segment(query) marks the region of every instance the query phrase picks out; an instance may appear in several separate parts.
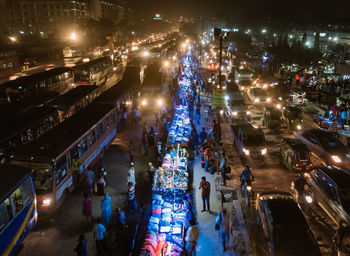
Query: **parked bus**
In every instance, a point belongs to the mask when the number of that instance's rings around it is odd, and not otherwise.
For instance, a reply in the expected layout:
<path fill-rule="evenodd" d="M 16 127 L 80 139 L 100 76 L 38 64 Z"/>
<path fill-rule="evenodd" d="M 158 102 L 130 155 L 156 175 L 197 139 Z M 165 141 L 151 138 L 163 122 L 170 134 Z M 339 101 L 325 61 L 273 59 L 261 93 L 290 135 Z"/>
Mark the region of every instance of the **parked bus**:
<path fill-rule="evenodd" d="M 96 85 L 101 85 L 105 83 L 109 74 L 112 70 L 112 61 L 110 57 L 108 56 L 104 56 L 99 58 L 87 61 L 87 62 L 76 65 L 73 69 L 75 81 L 77 85 L 89 85 L 87 84 Z"/>
<path fill-rule="evenodd" d="M 74 87 L 74 82 L 73 73 L 70 68 L 58 67 L 45 71 L 26 76 L 20 77 L 14 80 L 3 83 L 0 88 L 1 88 L 0 93 L 3 99 L 9 103 L 15 103 L 24 98 L 38 92 L 45 91 L 53 91 L 62 94 L 68 91 Z"/>
<path fill-rule="evenodd" d="M 56 210 L 64 200 L 66 194 L 74 189 L 74 187 L 83 178 L 88 167 L 94 163 L 109 145 L 116 135 L 116 110 L 114 105 L 108 104 L 102 104 L 94 102 L 89 105 L 71 117 L 67 119 L 54 129 L 43 136 L 39 139 L 17 151 L 10 157 L 11 163 L 32 169 L 34 176 L 38 200 L 38 213 L 50 213 Z"/>
<path fill-rule="evenodd" d="M 66 119 L 76 113 L 80 110 L 85 107 L 93 101 L 100 93 L 100 87 L 93 85 L 81 85 L 77 87 L 62 95 L 53 101 L 50 105 L 56 107 L 57 107 L 58 111 L 61 121 Z"/>
<path fill-rule="evenodd" d="M 2 177 L 0 180 L 0 255 L 14 255 L 25 238 L 35 225 L 37 221 L 36 200 L 36 196 L 34 186 L 34 182 L 31 170 L 23 167 L 10 165 L 0 165 L 0 172 L 2 173 Z"/>

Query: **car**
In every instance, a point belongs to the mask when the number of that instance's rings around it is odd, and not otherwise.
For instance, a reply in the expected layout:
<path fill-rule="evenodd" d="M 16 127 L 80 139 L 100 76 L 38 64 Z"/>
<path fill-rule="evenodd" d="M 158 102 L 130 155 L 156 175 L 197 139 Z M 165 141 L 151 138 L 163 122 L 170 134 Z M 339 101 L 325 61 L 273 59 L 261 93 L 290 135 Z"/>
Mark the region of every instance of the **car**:
<path fill-rule="evenodd" d="M 257 219 L 257 235 L 258 255 L 285 256 L 292 256 L 299 255 L 311 256 L 322 255 L 316 241 L 304 216 L 298 205 L 291 194 L 284 192 L 273 191 L 271 192 L 265 192 L 257 195 L 256 205 Z"/>
<path fill-rule="evenodd" d="M 331 166 L 326 167 L 317 167 L 307 175 L 304 178 L 310 190 L 313 197 L 313 201 L 318 204 L 329 217 L 333 220 L 336 225 L 340 226 L 350 225 L 350 173 L 338 168 Z"/>
<path fill-rule="evenodd" d="M 268 96 L 265 90 L 261 88 L 257 88 L 255 87 L 248 90 L 248 96 L 252 102 L 252 103 L 256 104 L 263 103 L 270 103 L 271 101 L 271 97 L 268 97 Z"/>
<path fill-rule="evenodd" d="M 350 152 L 348 148 L 335 138 L 335 137 L 332 133 L 322 129 L 317 128 L 313 128 L 308 130 L 304 132 L 296 133 L 296 137 L 303 141 L 312 153 L 318 157 L 322 161 L 327 165 L 333 165 L 340 168 L 344 169 L 350 172 Z"/>

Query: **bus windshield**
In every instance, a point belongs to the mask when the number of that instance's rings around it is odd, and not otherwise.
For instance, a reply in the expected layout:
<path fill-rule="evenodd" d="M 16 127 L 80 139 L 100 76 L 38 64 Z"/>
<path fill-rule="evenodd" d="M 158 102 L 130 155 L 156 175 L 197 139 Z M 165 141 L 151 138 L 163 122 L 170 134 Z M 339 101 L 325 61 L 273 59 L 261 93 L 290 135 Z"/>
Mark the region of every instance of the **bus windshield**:
<path fill-rule="evenodd" d="M 52 177 L 52 170 L 48 169 L 38 169 L 40 170 L 35 170 L 33 171 L 34 175 L 34 180 L 37 193 L 38 194 L 47 193 L 52 191 L 52 182 L 53 184 Z"/>

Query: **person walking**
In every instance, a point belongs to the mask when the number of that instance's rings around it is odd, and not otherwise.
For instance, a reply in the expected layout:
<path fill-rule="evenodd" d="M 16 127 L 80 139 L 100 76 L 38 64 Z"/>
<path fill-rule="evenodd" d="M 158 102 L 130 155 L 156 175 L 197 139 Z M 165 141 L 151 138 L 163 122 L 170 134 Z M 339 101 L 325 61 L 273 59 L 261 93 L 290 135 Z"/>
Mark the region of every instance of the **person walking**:
<path fill-rule="evenodd" d="M 154 138 L 155 132 L 154 133 L 154 128 L 152 127 L 150 127 L 150 130 L 148 134 L 148 143 L 150 147 L 153 147 L 154 145 L 154 140 L 155 142 Z"/>
<path fill-rule="evenodd" d="M 92 202 L 91 198 L 88 193 L 84 193 L 84 199 L 82 208 L 83 216 L 85 216 L 87 220 L 88 223 L 91 224 L 92 212 Z"/>
<path fill-rule="evenodd" d="M 136 184 L 135 175 L 135 169 L 134 162 L 131 162 L 129 171 L 128 172 L 127 182 L 130 183 L 128 182 L 132 182 L 133 186 L 137 185 Z"/>
<path fill-rule="evenodd" d="M 142 141 L 143 149 L 143 155 L 147 155 L 147 130 L 143 129 L 142 134 L 141 143 Z"/>
<path fill-rule="evenodd" d="M 81 234 L 78 239 L 78 241 L 77 239 L 78 244 L 74 250 L 73 252 L 75 252 L 77 256 L 86 256 L 88 255 L 86 249 L 86 244 L 87 246 L 86 240 L 84 234 Z"/>
<path fill-rule="evenodd" d="M 88 192 L 91 194 L 93 194 L 95 179 L 95 174 L 93 170 L 89 167 L 87 172 L 86 175 L 86 180 L 88 188 Z"/>
<path fill-rule="evenodd" d="M 132 213 L 136 211 L 137 209 L 137 204 L 135 196 L 135 188 L 132 182 L 128 182 L 128 211 Z"/>
<path fill-rule="evenodd" d="M 107 251 L 107 248 L 105 242 L 105 235 L 106 229 L 104 225 L 101 222 L 100 218 L 98 218 L 97 221 L 97 223 L 94 229 L 94 233 L 93 237 L 94 237 L 98 254 L 99 255 L 106 255 Z"/>
<path fill-rule="evenodd" d="M 232 220 L 231 216 L 227 211 L 226 209 L 223 209 L 221 213 L 216 217 L 216 224 L 219 225 L 219 232 L 221 240 L 221 242 L 223 246 L 223 252 L 225 252 L 227 248 L 229 241 L 230 233 L 232 236 Z"/>
<path fill-rule="evenodd" d="M 138 106 L 135 110 L 135 123 L 137 128 L 139 124 L 139 123 L 141 119 L 141 112 Z"/>
<path fill-rule="evenodd" d="M 128 151 L 129 149 L 129 154 L 130 162 L 134 162 L 135 152 L 135 146 L 133 141 L 131 139 L 129 142 Z"/>
<path fill-rule="evenodd" d="M 197 241 L 199 234 L 199 230 L 197 225 L 191 225 L 188 229 L 186 233 L 185 241 L 186 243 L 185 247 L 186 253 L 187 256 L 196 256 L 196 247 Z"/>
<path fill-rule="evenodd" d="M 105 181 L 103 175 L 100 173 L 98 173 L 97 178 L 97 183 L 96 181 L 97 189 L 97 195 L 102 196 L 104 195 L 104 189 Z"/>
<path fill-rule="evenodd" d="M 117 238 L 119 241 L 123 243 L 125 237 L 127 225 L 127 220 L 124 210 L 123 212 L 120 208 L 116 208 L 116 214 L 117 232 Z"/>
<path fill-rule="evenodd" d="M 210 205 L 209 201 L 210 195 L 210 183 L 207 181 L 205 176 L 203 176 L 201 181 L 200 183 L 199 190 L 202 190 L 201 196 L 202 195 L 203 208 L 201 212 L 207 211 L 206 210 L 206 205 L 209 213 L 210 213 Z"/>
<path fill-rule="evenodd" d="M 101 221 L 104 226 L 111 224 L 112 218 L 112 212 L 111 203 L 112 201 L 111 196 L 110 198 L 107 191 L 105 194 L 105 196 L 101 203 L 101 208 L 102 214 Z"/>
<path fill-rule="evenodd" d="M 210 157 L 211 159 L 211 154 L 210 147 L 207 147 L 204 152 L 204 156 L 205 164 L 204 171 L 207 172 L 208 172 Z"/>

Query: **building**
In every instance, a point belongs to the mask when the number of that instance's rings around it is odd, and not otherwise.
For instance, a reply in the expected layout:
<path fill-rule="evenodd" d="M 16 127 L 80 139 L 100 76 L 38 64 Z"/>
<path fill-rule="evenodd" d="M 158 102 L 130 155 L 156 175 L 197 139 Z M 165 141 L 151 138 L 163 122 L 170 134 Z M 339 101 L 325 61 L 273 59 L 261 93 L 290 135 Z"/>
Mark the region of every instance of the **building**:
<path fill-rule="evenodd" d="M 128 1 L 124 0 L 5 0 L 5 5 L 0 12 L 6 17 L 6 21 L 2 21 L 6 26 L 5 30 L 9 35 L 28 34 L 39 34 L 44 37 L 50 34 L 55 34 L 65 32 L 70 33 L 66 31 L 71 27 L 89 19 L 99 20 L 102 19 L 108 19 L 116 23 L 126 18 L 131 10 L 128 6 Z"/>
<path fill-rule="evenodd" d="M 21 71 L 21 68 L 19 62 L 18 57 L 15 51 L 9 50 L 0 50 L 0 79 L 6 78 L 7 77 L 13 74 Z"/>

